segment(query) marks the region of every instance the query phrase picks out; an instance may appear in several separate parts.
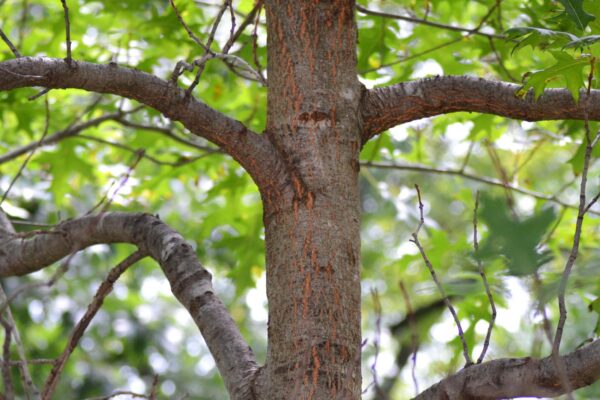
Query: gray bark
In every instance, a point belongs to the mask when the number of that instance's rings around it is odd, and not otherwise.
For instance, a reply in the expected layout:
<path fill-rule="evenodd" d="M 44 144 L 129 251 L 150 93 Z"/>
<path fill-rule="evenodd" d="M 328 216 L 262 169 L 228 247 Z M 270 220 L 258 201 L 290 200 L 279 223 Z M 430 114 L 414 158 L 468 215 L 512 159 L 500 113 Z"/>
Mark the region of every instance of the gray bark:
<path fill-rule="evenodd" d="M 466 77 L 439 77 L 366 91 L 358 82 L 356 70 L 356 30 L 353 0 L 319 1 L 293 1 L 265 0 L 268 33 L 268 100 L 267 131 L 262 135 L 249 131 L 244 125 L 189 97 L 175 84 L 140 71 L 113 65 L 99 65 L 78 61 L 72 66 L 59 59 L 25 57 L 0 63 L 0 91 L 35 86 L 57 89 L 76 88 L 124 96 L 141 102 L 180 122 L 193 133 L 210 140 L 238 161 L 256 181 L 263 199 L 266 248 L 267 292 L 269 301 L 268 352 L 265 366 L 260 369 L 229 315 L 212 290 L 209 273 L 197 262 L 193 251 L 179 235 L 149 215 L 102 214 L 65 222 L 49 232 L 22 236 L 0 231 L 0 276 L 22 275 L 40 269 L 69 253 L 96 243 L 129 242 L 149 252 L 161 265 L 177 298 L 189 310 L 210 348 L 233 399 L 359 399 L 361 395 L 360 276 L 360 215 L 358 181 L 359 153 L 362 143 L 394 125 L 420 118 L 456 111 L 481 112 L 528 120 L 583 118 L 581 106 L 574 103 L 567 91 L 549 90 L 536 102 L 530 94 L 522 100 L 514 96 L 516 85 Z M 494 398 L 559 394 L 560 381 L 546 360 L 499 360 L 466 369 L 424 392 L 421 398 Z M 589 384 L 598 379 L 600 345 L 596 342 L 564 358 L 573 388 Z M 591 119 L 600 119 L 600 95 L 594 90 L 588 111 Z"/>
<path fill-rule="evenodd" d="M 251 399 L 251 389 L 258 366 L 251 350 L 246 343 L 224 305 L 215 294 L 211 282 L 211 275 L 198 261 L 194 250 L 180 235 L 157 218 L 147 214 L 107 213 L 79 218 L 61 223 L 51 230 L 22 234 L 16 234 L 6 230 L 0 231 L 0 277 L 28 274 L 44 268 L 71 253 L 99 243 L 131 243 L 150 255 L 158 262 L 170 283 L 173 294 L 189 312 L 203 336 L 214 358 L 232 399 Z M 5 217 L 0 209 L 0 219 Z"/>

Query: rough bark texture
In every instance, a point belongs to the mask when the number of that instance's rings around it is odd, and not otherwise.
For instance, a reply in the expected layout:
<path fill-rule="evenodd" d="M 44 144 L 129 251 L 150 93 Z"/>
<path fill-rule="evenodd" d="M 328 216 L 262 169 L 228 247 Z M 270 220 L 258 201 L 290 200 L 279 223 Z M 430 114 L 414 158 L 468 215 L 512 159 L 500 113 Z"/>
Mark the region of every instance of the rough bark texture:
<path fill-rule="evenodd" d="M 353 1 L 308 2 L 267 1 L 269 77 L 267 134 L 281 161 L 280 173 L 274 176 L 275 185 L 263 191 L 267 262 L 267 291 L 269 303 L 269 342 L 265 376 L 267 388 L 264 399 L 359 399 L 361 390 L 360 365 L 360 313 L 359 226 L 358 158 L 360 146 L 360 122 L 358 110 L 361 91 L 355 68 L 356 33 L 353 15 Z"/>
<path fill-rule="evenodd" d="M 582 90 L 579 103 L 575 103 L 570 92 L 565 89 L 548 89 L 536 100 L 532 89 L 522 98 L 515 95 L 520 86 L 515 84 L 466 76 L 438 76 L 369 90 L 363 98 L 362 108 L 364 123 L 363 141 L 365 141 L 377 134 L 397 125 L 421 118 L 461 111 L 488 113 L 516 119 L 531 121 L 563 119 L 584 119 L 582 100 L 586 98 L 585 90 Z M 591 92 L 588 104 L 588 116 L 590 120 L 600 120 L 600 92 L 596 90 Z"/>
<path fill-rule="evenodd" d="M 132 242 L 150 253 L 161 265 L 177 298 L 190 312 L 206 340 L 233 399 L 332 399 L 357 400 L 361 397 L 360 332 L 360 215 L 358 182 L 360 146 L 371 137 L 395 125 L 412 120 L 455 111 L 475 111 L 528 120 L 584 117 L 581 106 L 574 103 L 566 90 L 548 90 L 536 103 L 530 94 L 524 100 L 513 95 L 518 86 L 468 77 L 438 77 L 367 91 L 358 83 L 356 69 L 356 30 L 353 0 L 265 0 L 268 34 L 268 109 L 267 128 L 264 136 L 250 131 L 241 123 L 188 96 L 176 84 L 142 72 L 112 64 L 100 65 L 79 61 L 68 64 L 63 60 L 25 57 L 0 63 L 0 90 L 37 86 L 52 88 L 78 88 L 101 93 L 110 93 L 134 99 L 150 106 L 182 124 L 193 133 L 210 140 L 238 161 L 254 177 L 263 198 L 266 236 L 267 292 L 269 303 L 268 351 L 266 365 L 257 373 L 255 360 L 210 284 L 210 275 L 198 262 L 192 249 L 180 236 L 150 215 L 109 214 L 65 222 L 50 232 L 18 236 L 0 227 L 0 277 L 24 274 L 42 268 L 69 253 L 95 243 Z M 459 399 L 555 395 L 561 392 L 559 380 L 547 360 L 510 359 L 472 366 L 424 392 L 422 398 Z M 589 384 L 600 377 L 599 341 L 564 358 L 573 388 Z M 600 94 L 594 90 L 588 109 L 590 119 L 600 119 Z"/>
<path fill-rule="evenodd" d="M 64 60 L 39 57 L 24 57 L 0 63 L 0 90 L 8 90 L 23 87 L 41 86 L 54 89 L 69 88 L 78 88 L 99 93 L 111 93 L 135 100 L 154 108 L 173 120 L 179 121 L 194 134 L 205 138 L 216 144 L 235 159 L 246 169 L 259 185 L 269 184 L 261 180 L 263 168 L 273 168 L 273 151 L 269 143 L 264 137 L 249 130 L 240 122 L 224 115 L 192 97 L 186 96 L 184 91 L 175 84 L 138 70 L 121 67 L 115 64 L 102 65 L 76 61 L 71 68 Z"/>
<path fill-rule="evenodd" d="M 561 378 L 556 370 L 554 360 L 550 356 L 544 359 L 522 358 L 500 359 L 469 367 L 445 379 L 429 388 L 417 396 L 414 400 L 478 400 L 502 399 L 520 397 L 555 397 L 565 393 L 561 383 Z M 573 390 L 592 384 L 600 378 L 600 365 L 597 361 L 600 356 L 600 339 L 563 357 L 562 356 L 570 386 Z"/>
<path fill-rule="evenodd" d="M 211 275 L 198 261 L 194 250 L 180 235 L 156 217 L 146 214 L 109 213 L 89 216 L 61 223 L 51 230 L 18 235 L 2 227 L 11 225 L 2 223 L 6 216 L 0 209 L 0 277 L 28 274 L 38 270 L 57 261 L 71 253 L 98 243 L 132 243 L 150 255 L 158 262 L 170 283 L 173 294 L 190 313 L 209 347 L 232 399 L 250 399 L 254 374 L 258 368 L 253 354 L 241 335 L 225 306 L 215 294 L 211 281 Z"/>

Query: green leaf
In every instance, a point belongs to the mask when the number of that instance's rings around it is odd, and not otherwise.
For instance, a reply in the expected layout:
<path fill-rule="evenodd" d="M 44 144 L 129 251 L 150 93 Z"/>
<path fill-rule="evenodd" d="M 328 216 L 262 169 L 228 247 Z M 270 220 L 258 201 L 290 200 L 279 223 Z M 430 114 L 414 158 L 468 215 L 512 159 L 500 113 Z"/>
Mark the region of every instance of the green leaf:
<path fill-rule="evenodd" d="M 558 0 L 565 8 L 564 14 L 565 12 L 576 25 L 580 30 L 584 30 L 588 24 L 590 22 L 595 20 L 595 16 L 588 13 L 583 9 L 583 0 Z"/>
<path fill-rule="evenodd" d="M 489 228 L 489 235 L 483 243 L 479 253 L 479 257 L 488 258 L 501 255 L 505 260 L 510 275 L 521 276 L 533 273 L 550 260 L 550 256 L 546 253 L 538 251 L 538 247 L 548 229 L 556 218 L 553 208 L 546 208 L 528 218 L 520 220 L 512 215 L 504 199 L 491 197 L 490 195 L 483 195 L 481 199 L 482 206 L 480 214 L 482 219 Z"/>
<path fill-rule="evenodd" d="M 584 141 L 578 148 L 575 154 L 568 162 L 571 166 L 575 175 L 580 175 L 583 169 L 585 154 L 586 144 Z M 595 146 L 592 152 L 592 157 L 600 157 L 600 146 Z"/>
<path fill-rule="evenodd" d="M 584 87 L 585 81 L 583 72 L 583 68 L 589 64 L 591 57 L 586 55 L 575 58 L 566 53 L 556 51 L 551 53 L 557 62 L 552 66 L 543 70 L 532 73 L 527 78 L 523 87 L 516 92 L 518 96 L 523 97 L 531 87 L 534 91 L 536 100 L 542 94 L 548 83 L 558 78 L 564 79 L 567 89 L 569 90 L 575 101 L 579 101 L 579 95 L 580 89 Z"/>
<path fill-rule="evenodd" d="M 587 36 L 579 38 L 575 40 L 571 41 L 564 46 L 564 48 L 574 48 L 581 49 L 585 47 L 588 47 L 598 42 L 600 42 L 600 35 L 589 35 L 591 36 Z"/>
<path fill-rule="evenodd" d="M 516 40 L 521 38 L 513 49 L 513 53 L 527 46 L 531 46 L 533 48 L 539 48 L 543 50 L 562 47 L 568 43 L 577 40 L 578 37 L 570 33 L 542 28 L 532 27 L 516 27 L 507 30 L 505 33 L 508 40 Z"/>

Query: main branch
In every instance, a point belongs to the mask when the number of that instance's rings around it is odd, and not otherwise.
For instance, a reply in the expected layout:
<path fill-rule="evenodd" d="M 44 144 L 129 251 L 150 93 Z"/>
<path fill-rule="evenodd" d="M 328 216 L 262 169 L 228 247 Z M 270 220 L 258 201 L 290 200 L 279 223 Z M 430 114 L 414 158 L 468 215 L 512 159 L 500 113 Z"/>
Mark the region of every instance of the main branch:
<path fill-rule="evenodd" d="M 0 63 L 0 91 L 24 87 L 39 86 L 52 89 L 67 88 L 76 88 L 99 93 L 109 93 L 136 100 L 156 109 L 167 117 L 180 122 L 194 134 L 203 137 L 216 144 L 238 161 L 259 184 L 264 178 L 260 170 L 274 164 L 274 157 L 270 142 L 263 137 L 247 129 L 242 123 L 219 112 L 192 97 L 186 95 L 185 91 L 174 84 L 147 73 L 134 69 L 121 67 L 114 63 L 103 65 L 74 60 L 70 67 L 63 59 L 22 57 Z"/>
<path fill-rule="evenodd" d="M 555 397 L 565 393 L 560 383 L 562 378 L 556 371 L 554 363 L 551 356 L 543 359 L 523 358 L 500 359 L 468 367 L 434 385 L 417 396 L 414 400 L 432 400 L 451 399 L 455 400 L 482 399 L 486 400 L 522 397 Z M 600 379 L 600 339 L 567 355 L 562 357 L 567 373 L 567 377 L 573 389 L 587 386 Z"/>
<path fill-rule="evenodd" d="M 239 331 L 224 305 L 215 294 L 211 282 L 211 275 L 199 262 L 193 249 L 180 235 L 159 219 L 148 214 L 107 213 L 79 218 L 61 223 L 51 230 L 17 234 L 4 230 L 0 230 L 0 276 L 4 277 L 27 274 L 41 269 L 71 253 L 95 244 L 124 242 L 134 244 L 154 258 L 160 265 L 170 283 L 172 292 L 190 313 L 201 332 L 214 358 L 232 399 L 243 399 L 250 398 L 253 381 L 257 366 L 253 353 L 242 337 Z"/>
<path fill-rule="evenodd" d="M 363 142 L 380 133 L 399 124 L 427 117 L 459 111 L 475 112 L 493 114 L 511 118 L 529 121 L 567 119 L 584 119 L 582 105 L 575 103 L 569 91 L 565 89 L 548 89 L 536 101 L 531 90 L 523 99 L 515 95 L 520 85 L 465 76 L 438 76 L 414 81 L 406 82 L 391 86 L 377 88 L 366 91 L 362 101 L 363 129 Z M 600 120 L 600 91 L 591 91 L 589 110 L 589 120 Z"/>

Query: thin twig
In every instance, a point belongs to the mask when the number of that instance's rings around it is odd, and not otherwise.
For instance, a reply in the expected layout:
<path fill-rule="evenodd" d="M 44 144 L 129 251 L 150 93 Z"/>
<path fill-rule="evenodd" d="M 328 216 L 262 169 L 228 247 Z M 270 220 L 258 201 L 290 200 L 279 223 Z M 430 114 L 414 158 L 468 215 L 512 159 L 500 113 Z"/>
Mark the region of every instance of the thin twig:
<path fill-rule="evenodd" d="M 116 184 L 117 180 L 113 180 L 110 185 L 106 192 L 97 204 L 88 211 L 85 215 L 91 214 L 102 205 L 101 212 L 107 211 L 118 193 L 126 183 L 133 172 L 146 152 L 142 149 L 135 152 L 135 157 L 125 174 L 123 174 L 119 180 L 119 183 L 115 190 L 111 192 L 112 187 Z"/>
<path fill-rule="evenodd" d="M 541 294 L 542 286 L 542 281 L 539 272 L 535 271 L 533 275 L 533 288 L 536 293 L 538 297 L 537 306 L 537 311 L 542 317 L 542 329 L 547 340 L 551 346 L 553 342 L 552 326 L 549 318 L 547 313 L 545 304 L 541 302 L 542 297 Z"/>
<path fill-rule="evenodd" d="M 260 15 L 262 10 L 263 4 L 262 0 L 259 0 L 257 4 L 258 8 L 256 15 L 256 18 L 252 34 L 253 58 L 254 63 L 257 69 L 258 73 L 264 82 L 266 82 L 266 79 L 263 74 L 263 68 L 259 60 L 258 55 L 258 28 L 260 20 Z"/>
<path fill-rule="evenodd" d="M 420 230 L 424 224 L 423 204 L 421 198 L 419 186 L 415 184 L 416 192 L 417 190 L 419 212 L 420 216 L 418 227 L 412 235 L 411 242 L 415 243 L 429 271 L 432 278 L 438 289 L 443 299 L 445 304 L 451 313 L 458 330 L 459 337 L 463 348 L 463 354 L 466 363 L 465 367 L 472 365 L 473 363 L 469 354 L 468 346 L 465 339 L 463 330 L 458 316 L 436 274 L 435 270 L 418 238 L 418 235 Z"/>
<path fill-rule="evenodd" d="M 481 277 L 491 309 L 492 310 L 489 323 L 482 350 L 477 362 L 478 365 L 482 362 L 488 349 L 497 313 L 496 307 L 484 269 L 478 254 L 479 250 L 478 233 L 478 219 L 479 195 L 479 191 L 477 191 L 473 216 L 473 236 L 475 256 L 478 267 L 479 273 Z"/>
<path fill-rule="evenodd" d="M 27 22 L 27 18 L 29 14 L 29 7 L 28 0 L 23 0 L 22 5 L 22 10 L 19 22 L 18 31 L 18 43 L 17 47 L 21 47 L 22 46 L 25 35 L 25 29 Z"/>
<path fill-rule="evenodd" d="M 7 322 L 5 318 L 0 315 L 0 323 L 3 327 L 5 332 L 5 336 L 3 346 L 2 376 L 3 381 L 4 385 L 4 397 L 7 399 L 14 399 L 14 388 L 10 368 L 10 350 L 12 334 L 12 326 Z"/>
<path fill-rule="evenodd" d="M 141 154 L 141 158 L 145 159 L 157 165 L 174 167 L 178 167 L 189 164 L 206 157 L 214 153 L 223 153 L 219 148 L 215 150 L 211 149 L 202 154 L 188 158 L 182 157 L 177 161 L 171 162 L 158 159 L 144 152 L 142 153 L 141 149 L 136 149 L 118 142 L 110 141 L 93 136 L 80 134 L 74 137 L 76 139 L 83 139 L 100 143 L 129 152 L 137 156 Z"/>
<path fill-rule="evenodd" d="M 503 188 L 538 199 L 548 201 L 570 209 L 576 209 L 579 207 L 563 202 L 553 195 L 548 195 L 520 188 L 503 182 L 497 179 L 487 177 L 483 177 L 462 171 L 459 169 L 435 168 L 420 164 L 407 164 L 393 163 L 371 162 L 360 162 L 361 166 L 372 168 L 405 170 L 437 174 L 458 176 L 469 180 Z M 596 215 L 600 215 L 600 213 L 589 209 L 589 212 Z"/>
<path fill-rule="evenodd" d="M 482 35 L 491 38 L 495 38 L 504 39 L 504 36 L 484 33 L 480 32 L 481 28 L 494 11 L 500 4 L 502 0 L 498 0 L 495 5 L 490 8 L 485 16 L 480 21 L 476 28 L 471 29 L 451 26 L 432 22 L 427 20 L 410 17 L 405 17 L 387 13 L 383 13 L 375 11 L 369 10 L 359 5 L 356 6 L 358 11 L 370 14 L 388 18 L 402 19 L 414 23 L 421 23 L 443 29 L 462 32 L 465 34 L 460 37 L 438 45 L 419 53 L 404 57 L 389 63 L 383 64 L 377 67 L 361 71 L 358 71 L 362 74 L 379 70 L 379 69 L 389 67 L 430 53 L 458 42 L 473 35 Z"/>
<path fill-rule="evenodd" d="M 494 168 L 500 177 L 503 184 L 504 191 L 507 203 L 513 214 L 515 214 L 514 206 L 515 202 L 513 197 L 512 192 L 508 187 L 510 186 L 510 182 L 507 171 L 505 169 L 495 148 L 489 140 L 484 140 L 485 147 L 492 162 Z"/>
<path fill-rule="evenodd" d="M 3 30 L 0 27 L 0 37 L 7 45 L 15 57 L 18 58 L 22 57 L 22 56 L 18 50 L 13 44 L 10 40 L 5 34 Z"/>
<path fill-rule="evenodd" d="M 115 397 L 120 396 L 128 396 L 132 398 L 142 398 L 147 399 L 148 397 L 144 394 L 128 391 L 120 390 L 122 391 L 116 391 L 109 395 L 104 396 L 92 397 L 84 399 L 86 400 L 109 400 Z"/>
<path fill-rule="evenodd" d="M 600 197 L 600 193 L 598 193 L 588 204 L 585 208 L 584 213 L 587 213 L 594 204 L 598 201 Z"/>
<path fill-rule="evenodd" d="M 18 354 L 20 362 L 20 371 L 24 390 L 26 398 L 29 399 L 40 400 L 40 395 L 39 391 L 35 385 L 28 367 L 28 363 L 25 350 L 19 331 L 16 326 L 15 321 L 10 308 L 5 309 L 5 315 L 7 322 L 12 326 L 12 338 Z M 7 298 L 4 290 L 0 284 L 0 303 L 6 303 Z"/>
<path fill-rule="evenodd" d="M 80 124 L 68 127 L 65 129 L 48 136 L 39 141 L 25 145 L 4 154 L 0 156 L 0 164 L 1 164 L 14 159 L 24 154 L 35 150 L 39 147 L 57 143 L 63 139 L 66 138 L 77 135 L 82 131 L 88 128 L 97 126 L 108 120 L 117 120 L 121 117 L 119 113 L 112 113 L 110 114 L 106 114 Z"/>
<path fill-rule="evenodd" d="M 58 280 L 61 277 L 68 271 L 69 266 L 74 254 L 71 254 L 60 266 L 50 278 L 46 281 L 27 284 L 21 286 L 16 289 L 7 297 L 6 302 L 0 302 L 0 314 L 4 312 L 4 311 L 10 304 L 13 301 L 21 294 L 28 291 L 43 287 L 52 287 Z"/>
<path fill-rule="evenodd" d="M 118 118 L 117 121 L 123 125 L 123 126 L 160 133 L 182 144 L 201 150 L 208 152 L 215 153 L 213 152 L 221 153 L 224 151 L 216 147 L 206 146 L 193 142 L 195 141 L 188 140 L 176 134 L 171 130 L 167 128 L 164 128 L 153 125 L 146 125 L 132 122 L 123 118 Z"/>
<path fill-rule="evenodd" d="M 48 88 L 44 88 L 34 95 L 28 97 L 28 100 L 31 101 L 35 100 L 40 97 L 46 94 L 52 90 L 53 89 Z"/>
<path fill-rule="evenodd" d="M 377 394 L 378 398 L 385 400 L 387 396 L 382 390 L 379 384 L 377 372 L 377 364 L 379 356 L 380 351 L 381 333 L 381 327 L 382 309 L 380 300 L 379 295 L 376 289 L 372 289 L 371 294 L 374 305 L 375 312 L 376 316 L 375 329 L 375 337 L 373 341 L 374 349 L 375 353 L 373 362 L 371 366 L 371 370 L 373 378 L 373 382 L 364 390 L 366 391 L 370 386 L 374 386 L 375 393 Z"/>
<path fill-rule="evenodd" d="M 168 0 L 175 13 L 178 20 L 183 27 L 186 31 L 189 37 L 197 44 L 201 47 L 208 53 L 213 53 L 212 50 L 199 39 L 187 24 L 184 20 L 175 4 L 173 0 Z"/>
<path fill-rule="evenodd" d="M 581 236 L 583 222 L 586 211 L 586 195 L 587 177 L 592 150 L 591 143 L 587 143 L 585 152 L 583 169 L 581 174 L 580 193 L 580 199 L 579 210 L 577 218 L 572 248 L 568 259 L 564 269 L 563 274 L 559 288 L 559 305 L 560 315 L 553 345 L 553 353 L 558 354 L 567 313 L 565 303 L 565 295 L 567 283 L 574 264 L 578 256 L 579 244 Z M 586 129 L 589 129 L 589 124 L 586 123 Z M 600 130 L 597 134 L 600 135 Z"/>
<path fill-rule="evenodd" d="M 479 31 L 480 27 L 470 29 L 434 22 L 429 20 L 411 17 L 388 13 L 368 9 L 358 4 L 355 9 L 364 14 L 400 20 L 417 24 L 425 25 L 441 29 L 483 36 L 488 38 L 505 39 L 505 35 L 491 34 Z M 496 6 L 491 7 L 492 12 Z"/>
<path fill-rule="evenodd" d="M 148 397 L 149 400 L 156 400 L 157 398 L 157 394 L 159 379 L 159 377 L 156 373 L 153 378 L 153 380 L 149 396 Z"/>
<path fill-rule="evenodd" d="M 462 173 L 464 173 L 464 171 L 468 164 L 473 151 L 475 145 L 475 141 L 470 141 L 469 147 L 465 156 L 461 164 L 461 166 L 459 170 Z"/>
<path fill-rule="evenodd" d="M 570 274 L 574 265 L 578 255 L 583 223 L 586 211 L 586 193 L 587 181 L 591 157 L 594 147 L 600 136 L 600 129 L 592 140 L 590 132 L 588 109 L 594 70 L 594 60 L 592 57 L 591 68 L 588 78 L 588 83 L 586 99 L 583 105 L 584 117 L 585 141 L 586 145 L 584 157 L 584 165 L 581 173 L 579 205 L 572 248 L 564 269 L 559 288 L 558 298 L 559 310 L 559 319 L 555 333 L 552 349 L 552 354 L 555 366 L 559 372 L 563 388 L 565 391 L 568 399 L 572 400 L 572 388 L 566 372 L 566 367 L 560 356 L 560 347 L 565 324 L 567 317 L 567 311 L 565 301 L 566 290 Z"/>
<path fill-rule="evenodd" d="M 405 286 L 403 281 L 400 281 L 400 286 L 401 292 L 405 302 L 407 310 L 407 317 L 411 334 L 411 353 L 412 351 L 411 359 L 412 363 L 411 370 L 411 375 L 416 395 L 420 393 L 419 387 L 416 375 L 416 369 L 417 355 L 419 344 L 419 340 L 417 330 L 416 321 L 415 323 L 414 313 L 408 292 Z"/>
<path fill-rule="evenodd" d="M 56 361 L 45 383 L 42 395 L 42 400 L 50 400 L 54 392 L 60 376 L 69 357 L 77 346 L 86 329 L 102 305 L 106 297 L 112 290 L 114 284 L 119 277 L 132 265 L 145 257 L 146 253 L 140 250 L 137 250 L 116 266 L 111 270 L 106 278 L 100 285 L 92 301 L 89 305 L 85 313 L 73 330 L 68 343 L 63 352 Z"/>
<path fill-rule="evenodd" d="M 66 0 L 61 0 L 64 12 L 65 27 L 66 35 L 66 47 L 67 55 L 65 60 L 69 66 L 73 66 L 72 65 L 71 42 L 70 29 L 69 10 L 67 5 Z"/>
<path fill-rule="evenodd" d="M 489 42 L 490 48 L 496 57 L 497 62 L 500 67 L 512 82 L 519 82 L 519 80 L 513 76 L 511 72 L 507 69 L 495 45 L 494 40 L 493 38 L 489 38 Z"/>
<path fill-rule="evenodd" d="M 50 365 L 54 364 L 55 360 L 53 359 L 31 359 L 26 362 L 30 365 Z M 23 363 L 22 361 L 16 360 L 11 360 L 10 363 L 11 366 L 21 367 Z"/>
<path fill-rule="evenodd" d="M 186 96 L 190 96 L 194 89 L 198 84 L 200 82 L 201 76 L 205 68 L 206 63 L 209 59 L 214 58 L 215 53 L 213 53 L 210 49 L 215 37 L 217 29 L 226 10 L 228 6 L 229 0 L 225 0 L 222 6 L 216 16 L 207 40 L 205 52 L 204 56 L 202 58 L 193 64 L 199 68 L 194 79 L 192 83 L 186 90 Z"/>
<path fill-rule="evenodd" d="M 50 116 L 48 100 L 46 96 L 45 101 L 45 124 L 43 133 L 36 145 L 31 151 L 27 157 L 21 165 L 15 176 L 10 183 L 7 189 L 2 196 L 0 200 L 0 206 L 2 205 L 11 189 L 19 178 L 25 168 L 37 149 L 41 144 L 48 133 L 49 127 Z"/>
<path fill-rule="evenodd" d="M 465 38 L 462 35 L 461 37 L 450 40 L 418 53 L 399 58 L 396 60 L 388 63 L 382 64 L 377 67 L 359 71 L 359 73 L 363 74 L 376 71 L 382 68 L 390 67 L 419 57 L 432 53 L 443 48 L 459 42 Z"/>

